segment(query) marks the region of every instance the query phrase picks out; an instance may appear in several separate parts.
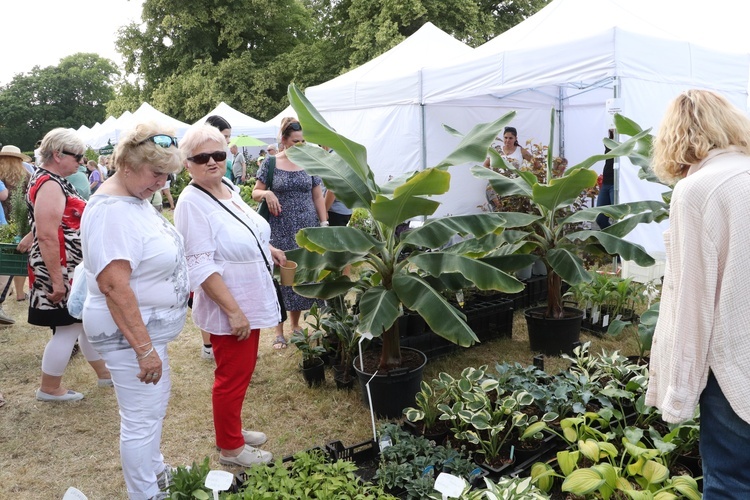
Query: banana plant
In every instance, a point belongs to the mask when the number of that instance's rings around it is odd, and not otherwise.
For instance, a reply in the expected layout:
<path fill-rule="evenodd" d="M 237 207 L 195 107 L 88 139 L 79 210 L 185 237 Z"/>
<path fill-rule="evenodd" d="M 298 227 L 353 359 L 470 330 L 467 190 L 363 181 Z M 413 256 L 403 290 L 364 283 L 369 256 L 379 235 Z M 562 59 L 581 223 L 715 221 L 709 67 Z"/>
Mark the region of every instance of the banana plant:
<path fill-rule="evenodd" d="M 385 371 L 401 366 L 401 355 L 397 319 L 406 307 L 420 314 L 435 333 L 461 346 L 468 346 L 479 340 L 467 324 L 465 315 L 446 300 L 439 291 L 463 289 L 473 285 L 478 289 L 517 292 L 524 286 L 510 273 L 534 261 L 527 255 L 515 255 L 512 250 L 488 263 L 484 257 L 499 247 L 511 248 L 516 242 L 517 234 L 502 231 L 507 227 L 523 227 L 537 218 L 528 214 L 474 214 L 433 219 L 398 236 L 397 228 L 409 220 L 422 220 L 434 214 L 440 203 L 431 197 L 447 193 L 450 183 L 449 166 L 483 161 L 494 138 L 515 115 L 511 112 L 492 122 L 477 125 L 463 137 L 457 148 L 436 166 L 402 176 L 379 185 L 367 163 L 367 149 L 335 131 L 295 85 L 290 85 L 288 95 L 302 125 L 306 140 L 333 148 L 335 155 L 310 145 L 295 146 L 287 151 L 288 157 L 310 174 L 319 176 L 327 187 L 349 208 L 366 210 L 374 221 L 374 236 L 354 227 L 305 228 L 297 233 L 296 240 L 300 248 L 287 253 L 288 257 L 298 263 L 298 283 L 294 288 L 299 295 L 327 299 L 344 294 L 355 288 L 361 293 L 358 332 L 383 338 L 379 369 Z M 341 272 L 349 264 L 373 271 L 364 278 L 353 280 Z M 470 239 L 448 246 L 455 235 Z"/>
<path fill-rule="evenodd" d="M 563 280 L 571 285 L 591 281 L 591 275 L 585 266 L 581 256 L 584 251 L 612 256 L 617 255 L 643 266 L 653 265 L 655 260 L 641 247 L 622 238 L 639 224 L 660 221 L 668 216 L 666 203 L 659 201 L 644 201 L 599 207 L 593 207 L 570 213 L 569 207 L 580 194 L 596 185 L 598 174 L 590 168 L 599 161 L 622 156 L 632 156 L 640 152 L 649 137 L 650 130 L 635 132 L 636 126 L 629 122 L 633 136 L 621 143 L 608 142 L 612 148 L 608 153 L 592 156 L 567 169 L 561 177 L 553 178 L 553 148 L 555 111 L 553 107 L 551 114 L 550 141 L 548 150 L 546 182 L 541 182 L 533 173 L 513 168 L 495 150 L 489 150 L 492 166 L 516 174 L 511 178 L 479 165 L 470 169 L 476 177 L 487 180 L 498 196 L 519 196 L 527 198 L 533 209 L 533 220 L 519 227 L 524 235 L 515 241 L 517 251 L 534 252 L 534 260 L 540 259 L 547 269 L 548 291 L 546 318 L 562 318 L 564 314 L 561 285 Z M 580 230 L 581 223 L 592 223 L 601 212 L 618 221 L 604 230 Z M 521 214 L 513 212 L 504 215 L 515 216 Z"/>

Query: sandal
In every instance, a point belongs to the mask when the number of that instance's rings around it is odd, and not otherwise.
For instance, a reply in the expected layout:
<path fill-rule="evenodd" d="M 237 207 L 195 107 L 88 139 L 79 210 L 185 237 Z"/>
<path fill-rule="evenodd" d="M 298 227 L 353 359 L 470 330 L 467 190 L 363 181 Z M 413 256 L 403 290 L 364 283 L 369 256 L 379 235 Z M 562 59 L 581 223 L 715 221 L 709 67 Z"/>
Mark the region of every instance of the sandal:
<path fill-rule="evenodd" d="M 24 295 L 22 297 L 15 299 L 20 302 L 25 301 L 29 298 L 29 294 L 28 293 L 24 293 Z"/>
<path fill-rule="evenodd" d="M 287 348 L 287 343 L 286 339 L 282 336 L 277 336 L 272 344 L 273 348 L 277 350 L 279 350 Z"/>

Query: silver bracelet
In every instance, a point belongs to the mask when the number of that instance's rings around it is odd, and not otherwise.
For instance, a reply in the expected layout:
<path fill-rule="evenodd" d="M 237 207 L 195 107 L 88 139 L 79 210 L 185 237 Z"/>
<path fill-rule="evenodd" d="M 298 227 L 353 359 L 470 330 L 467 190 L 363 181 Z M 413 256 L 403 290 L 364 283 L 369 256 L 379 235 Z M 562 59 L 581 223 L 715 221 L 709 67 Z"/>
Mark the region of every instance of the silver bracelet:
<path fill-rule="evenodd" d="M 154 353 L 154 347 L 152 346 L 149 350 L 142 354 L 136 354 L 136 360 L 139 361 L 144 359 L 149 356 L 153 351 Z"/>

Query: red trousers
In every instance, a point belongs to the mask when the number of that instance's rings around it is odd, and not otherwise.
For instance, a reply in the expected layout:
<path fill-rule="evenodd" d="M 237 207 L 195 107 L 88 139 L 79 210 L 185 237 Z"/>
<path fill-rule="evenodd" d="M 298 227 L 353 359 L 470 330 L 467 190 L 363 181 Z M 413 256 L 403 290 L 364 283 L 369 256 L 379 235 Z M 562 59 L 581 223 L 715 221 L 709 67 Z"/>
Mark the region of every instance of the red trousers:
<path fill-rule="evenodd" d="M 211 335 L 211 341 L 216 362 L 215 377 L 212 394 L 212 399 L 216 444 L 219 448 L 230 450 L 240 448 L 245 444 L 242 432 L 242 407 L 249 384 L 256 365 L 259 343 L 260 329 L 253 329 L 249 337 L 242 341 L 238 341 L 236 336 L 230 335 Z"/>

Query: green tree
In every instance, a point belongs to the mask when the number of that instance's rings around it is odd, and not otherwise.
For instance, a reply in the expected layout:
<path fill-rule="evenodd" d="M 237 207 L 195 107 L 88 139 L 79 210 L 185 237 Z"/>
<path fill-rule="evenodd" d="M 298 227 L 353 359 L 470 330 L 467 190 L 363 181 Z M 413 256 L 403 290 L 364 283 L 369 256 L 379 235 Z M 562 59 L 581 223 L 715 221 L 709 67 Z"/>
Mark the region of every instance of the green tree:
<path fill-rule="evenodd" d="M 342 0 L 333 6 L 332 18 L 338 22 L 338 34 L 345 39 L 351 50 L 347 61 L 353 66 L 363 64 L 394 46 L 415 32 L 428 21 L 454 37 L 472 46 L 477 46 L 493 38 L 533 14 L 549 2 L 549 0 L 506 0 L 501 2 L 485 0 L 415 0 L 408 2 L 395 2 L 391 0 Z"/>
<path fill-rule="evenodd" d="M 105 104 L 114 97 L 113 83 L 119 74 L 113 62 L 95 54 L 79 53 L 61 59 L 59 65 L 42 68 L 36 66 L 27 74 L 19 74 L 8 84 L 0 89 L 0 143 L 18 145 L 23 150 L 31 150 L 35 142 L 51 129 L 57 127 L 68 127 L 77 128 L 84 124 L 90 126 L 105 119 Z"/>

